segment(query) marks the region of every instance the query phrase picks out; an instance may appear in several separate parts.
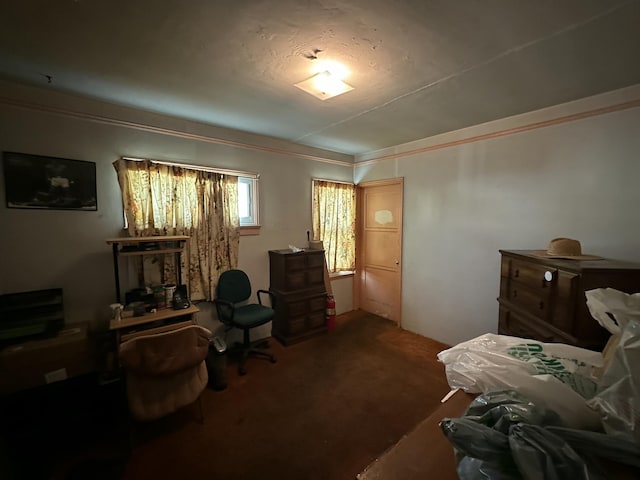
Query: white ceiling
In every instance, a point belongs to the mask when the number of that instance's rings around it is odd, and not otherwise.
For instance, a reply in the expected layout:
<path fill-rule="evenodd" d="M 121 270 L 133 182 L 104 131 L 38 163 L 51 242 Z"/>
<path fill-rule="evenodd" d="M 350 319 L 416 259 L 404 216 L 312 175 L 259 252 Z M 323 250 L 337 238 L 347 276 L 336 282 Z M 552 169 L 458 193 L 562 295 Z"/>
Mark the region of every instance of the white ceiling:
<path fill-rule="evenodd" d="M 271 136 L 334 151 L 352 154 L 362 153 L 640 83 L 640 0 L 155 0 L 0 0 L 0 75 L 6 79 L 79 94 L 160 113 Z M 322 102 L 293 86 L 308 77 L 319 60 L 339 60 L 352 71 L 347 80 L 356 90 Z M 318 49 L 317 60 L 307 59 Z"/>

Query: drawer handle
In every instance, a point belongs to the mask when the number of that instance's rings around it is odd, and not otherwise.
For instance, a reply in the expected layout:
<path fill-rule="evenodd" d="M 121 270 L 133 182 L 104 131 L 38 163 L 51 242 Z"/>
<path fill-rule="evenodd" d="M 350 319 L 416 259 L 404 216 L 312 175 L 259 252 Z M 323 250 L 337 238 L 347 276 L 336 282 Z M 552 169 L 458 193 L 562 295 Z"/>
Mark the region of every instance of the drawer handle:
<path fill-rule="evenodd" d="M 514 278 L 518 278 L 519 276 L 519 269 L 516 269 L 514 272 Z"/>
<path fill-rule="evenodd" d="M 548 282 L 551 282 L 553 279 L 553 272 L 549 271 L 546 271 L 544 274 L 544 280 Z"/>
<path fill-rule="evenodd" d="M 517 290 L 513 290 L 512 298 L 516 298 L 517 296 Z"/>

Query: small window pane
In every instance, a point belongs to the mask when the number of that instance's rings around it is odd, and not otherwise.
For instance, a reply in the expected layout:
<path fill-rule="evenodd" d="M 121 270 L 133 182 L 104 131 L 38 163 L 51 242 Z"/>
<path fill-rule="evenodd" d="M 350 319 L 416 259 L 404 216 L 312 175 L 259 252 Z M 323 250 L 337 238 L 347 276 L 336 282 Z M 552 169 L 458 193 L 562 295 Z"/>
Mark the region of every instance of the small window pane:
<path fill-rule="evenodd" d="M 241 226 L 247 226 L 258 225 L 257 202 L 255 199 L 257 198 L 257 180 L 249 177 L 238 177 L 238 208 Z"/>
<path fill-rule="evenodd" d="M 245 183 L 239 183 L 238 186 L 239 215 L 242 219 L 250 216 L 250 197 L 249 186 Z"/>

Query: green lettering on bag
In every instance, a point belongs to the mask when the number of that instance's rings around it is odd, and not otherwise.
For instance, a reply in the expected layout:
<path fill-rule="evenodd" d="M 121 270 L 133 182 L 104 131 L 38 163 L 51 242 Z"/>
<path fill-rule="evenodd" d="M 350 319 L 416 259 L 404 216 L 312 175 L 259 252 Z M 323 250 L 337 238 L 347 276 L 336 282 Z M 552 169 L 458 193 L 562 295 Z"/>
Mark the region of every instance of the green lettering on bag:
<path fill-rule="evenodd" d="M 543 346 L 538 344 L 519 344 L 507 349 L 507 353 L 514 357 L 531 364 L 535 368 L 537 373 L 542 374 L 550 374 L 555 376 L 562 381 L 569 373 L 564 365 L 558 358 L 545 354 L 543 350 Z"/>

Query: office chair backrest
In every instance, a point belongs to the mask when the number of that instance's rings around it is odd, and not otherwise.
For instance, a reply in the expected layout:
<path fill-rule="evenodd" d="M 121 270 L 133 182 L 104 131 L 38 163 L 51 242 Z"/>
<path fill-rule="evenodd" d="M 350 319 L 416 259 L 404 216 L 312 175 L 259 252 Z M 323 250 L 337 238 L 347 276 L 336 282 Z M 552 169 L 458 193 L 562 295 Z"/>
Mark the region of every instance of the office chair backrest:
<path fill-rule="evenodd" d="M 219 278 L 217 289 L 217 298 L 230 302 L 234 304 L 247 300 L 251 295 L 251 286 L 250 281 L 246 273 L 240 270 L 230 270 L 223 272 Z"/>

